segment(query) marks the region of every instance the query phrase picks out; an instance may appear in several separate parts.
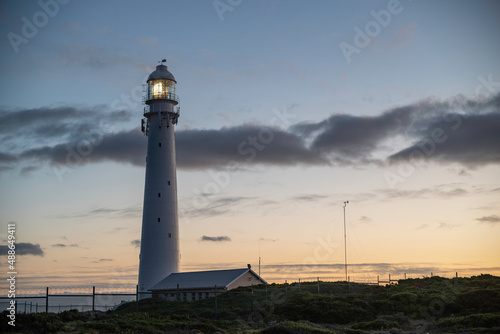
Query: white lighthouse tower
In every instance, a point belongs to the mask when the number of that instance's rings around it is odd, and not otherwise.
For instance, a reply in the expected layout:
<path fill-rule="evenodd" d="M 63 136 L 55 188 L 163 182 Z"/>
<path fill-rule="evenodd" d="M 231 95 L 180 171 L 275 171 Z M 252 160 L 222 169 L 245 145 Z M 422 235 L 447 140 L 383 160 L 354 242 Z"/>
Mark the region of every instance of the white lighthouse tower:
<path fill-rule="evenodd" d="M 163 60 L 149 76 L 147 80 L 147 91 L 144 101 L 146 105 L 142 122 L 142 130 L 148 138 L 142 229 L 138 286 L 141 298 L 148 297 L 145 293 L 150 288 L 168 275 L 179 271 L 180 256 L 177 196 L 176 167 L 175 140 L 174 125 L 178 122 L 179 108 L 173 109 L 178 103 L 178 98 L 175 92 L 176 81 L 174 77 L 162 63 L 167 60 Z"/>

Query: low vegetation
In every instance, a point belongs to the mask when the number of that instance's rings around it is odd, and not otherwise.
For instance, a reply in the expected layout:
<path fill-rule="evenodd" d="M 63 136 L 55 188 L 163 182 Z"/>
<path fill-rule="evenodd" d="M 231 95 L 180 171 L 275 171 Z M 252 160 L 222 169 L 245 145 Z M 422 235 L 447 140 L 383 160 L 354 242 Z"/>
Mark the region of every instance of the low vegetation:
<path fill-rule="evenodd" d="M 439 277 L 401 280 L 396 284 L 381 286 L 339 282 L 319 282 L 313 282 L 290 285 L 276 284 L 238 289 L 222 294 L 217 297 L 190 302 L 175 302 L 150 299 L 124 304 L 116 310 L 101 314 L 71 310 L 57 314 L 45 313 L 17 315 L 15 329 L 3 321 L 0 332 L 41 333 L 260 333 L 267 334 L 296 333 L 403 333 L 447 333 L 456 332 L 479 333 L 500 333 L 500 276 L 482 275 L 469 278 L 447 279 Z"/>

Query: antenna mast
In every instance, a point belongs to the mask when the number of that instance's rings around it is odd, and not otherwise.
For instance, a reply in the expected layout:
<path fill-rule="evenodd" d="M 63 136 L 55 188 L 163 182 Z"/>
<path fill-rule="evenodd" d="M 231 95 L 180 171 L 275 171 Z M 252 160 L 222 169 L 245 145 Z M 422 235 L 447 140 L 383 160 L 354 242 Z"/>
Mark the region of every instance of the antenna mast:
<path fill-rule="evenodd" d="M 349 202 L 350 201 L 345 201 L 344 204 L 343 208 L 344 216 L 344 241 L 345 251 L 344 249 L 345 257 L 345 277 L 346 283 L 348 280 L 347 261 L 347 256 L 346 237 L 346 217 L 345 213 L 346 207 Z"/>

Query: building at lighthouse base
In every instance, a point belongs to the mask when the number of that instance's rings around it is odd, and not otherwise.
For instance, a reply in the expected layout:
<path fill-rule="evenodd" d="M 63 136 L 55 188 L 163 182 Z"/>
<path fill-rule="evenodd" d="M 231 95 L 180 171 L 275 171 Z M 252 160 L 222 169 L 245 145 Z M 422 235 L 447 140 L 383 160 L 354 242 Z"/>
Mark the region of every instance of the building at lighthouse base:
<path fill-rule="evenodd" d="M 173 273 L 169 275 L 149 289 L 152 293 L 153 298 L 175 301 L 192 301 L 212 297 L 218 294 L 240 287 L 267 284 L 267 282 L 251 269 L 250 264 L 248 267 L 243 269 L 218 270 L 190 272 Z"/>

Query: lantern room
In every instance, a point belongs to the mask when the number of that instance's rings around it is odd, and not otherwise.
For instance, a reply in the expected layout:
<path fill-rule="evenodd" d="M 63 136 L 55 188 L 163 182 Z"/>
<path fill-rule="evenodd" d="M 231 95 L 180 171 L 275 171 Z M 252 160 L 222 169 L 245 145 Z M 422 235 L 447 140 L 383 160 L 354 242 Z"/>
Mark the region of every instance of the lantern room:
<path fill-rule="evenodd" d="M 176 81 L 173 75 L 168 71 L 168 67 L 165 65 L 157 65 L 155 71 L 150 74 L 147 80 L 147 94 L 145 98 L 145 103 L 149 105 L 158 100 L 168 100 L 172 102 L 176 105 L 178 102 L 178 98 L 175 93 L 175 89 Z"/>

